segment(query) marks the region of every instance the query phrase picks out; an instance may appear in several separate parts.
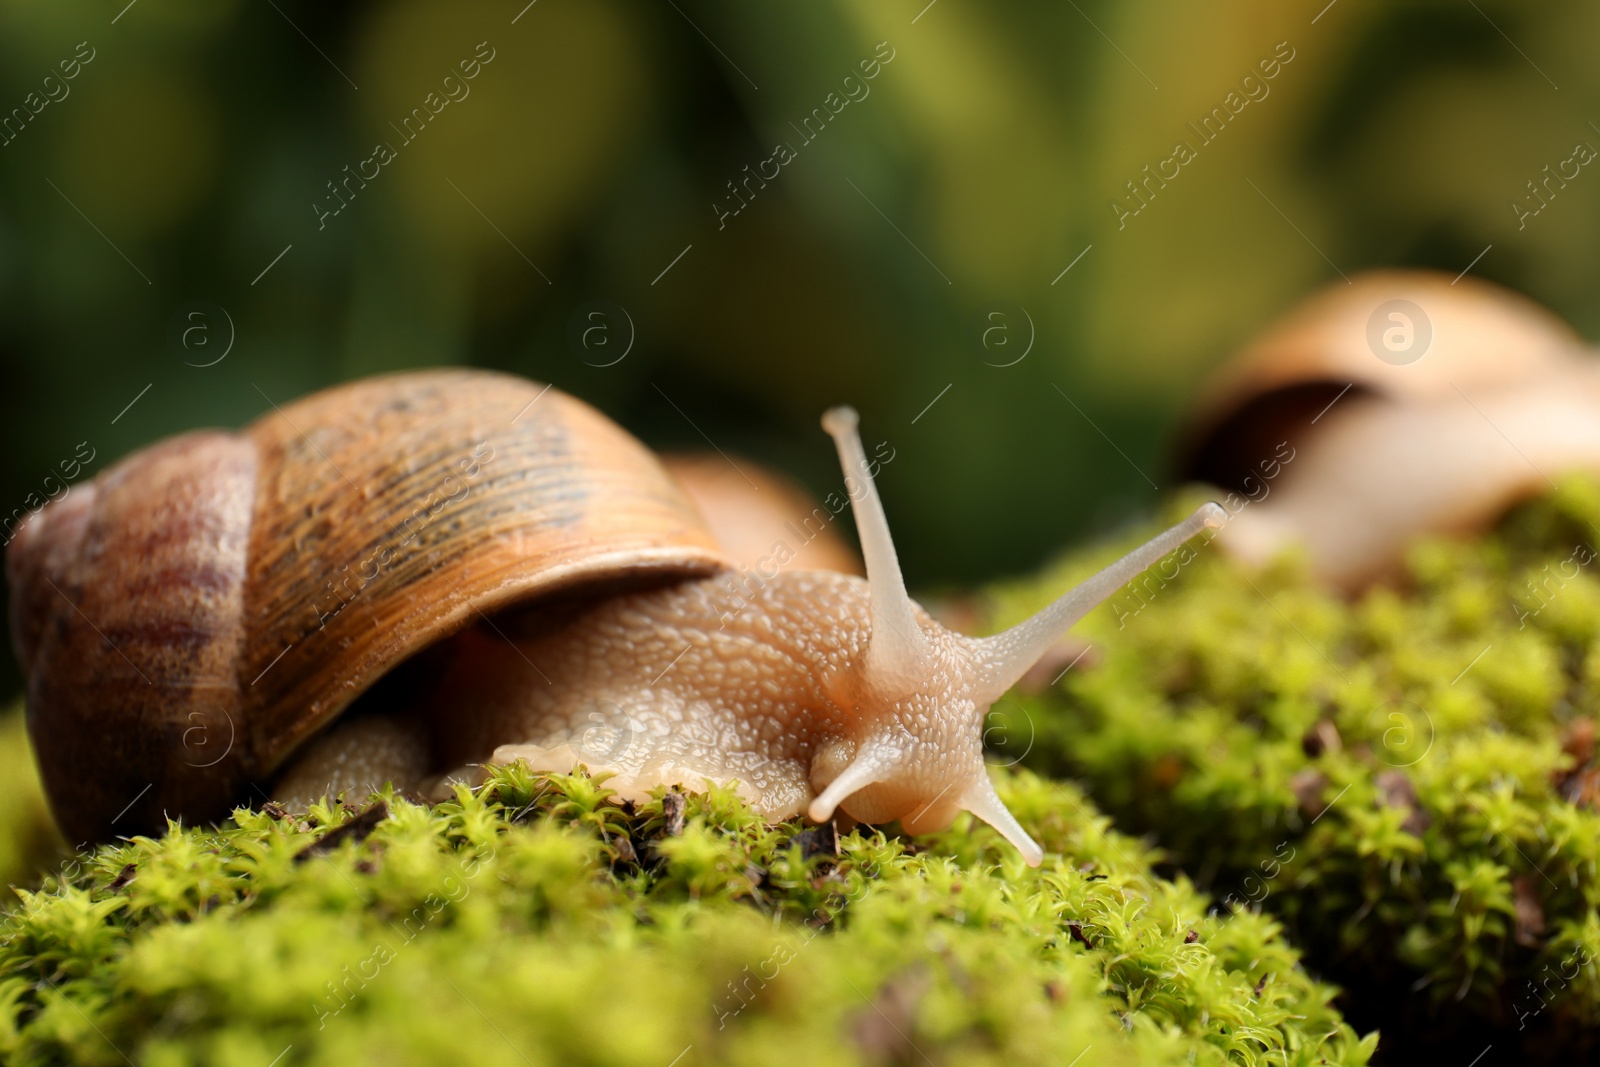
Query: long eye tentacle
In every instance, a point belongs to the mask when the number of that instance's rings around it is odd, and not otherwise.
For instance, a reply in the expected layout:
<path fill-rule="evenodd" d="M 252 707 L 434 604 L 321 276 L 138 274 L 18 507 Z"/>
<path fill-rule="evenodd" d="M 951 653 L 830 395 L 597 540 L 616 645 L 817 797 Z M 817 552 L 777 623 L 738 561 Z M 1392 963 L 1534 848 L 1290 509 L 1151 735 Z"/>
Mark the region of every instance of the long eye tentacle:
<path fill-rule="evenodd" d="M 979 644 L 988 660 L 985 700 L 998 699 L 1078 621 L 1122 586 L 1203 530 L 1220 528 L 1226 521 L 1227 513 L 1218 503 L 1208 501 L 1181 523 L 1173 526 L 1090 577 L 1031 618 Z"/>
<path fill-rule="evenodd" d="M 915 605 L 907 593 L 883 508 L 872 477 L 859 434 L 857 413 L 849 406 L 837 406 L 825 412 L 821 424 L 835 441 L 850 494 L 869 584 L 872 622 L 867 654 L 867 675 L 876 679 L 911 679 L 928 663 L 929 645 L 916 620 Z"/>

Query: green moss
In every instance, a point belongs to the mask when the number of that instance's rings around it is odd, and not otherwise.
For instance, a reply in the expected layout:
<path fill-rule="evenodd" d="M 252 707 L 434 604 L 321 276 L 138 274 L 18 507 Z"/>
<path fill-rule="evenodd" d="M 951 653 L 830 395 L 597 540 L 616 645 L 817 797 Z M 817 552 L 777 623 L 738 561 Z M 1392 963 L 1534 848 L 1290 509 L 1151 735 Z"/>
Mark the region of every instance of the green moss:
<path fill-rule="evenodd" d="M 1206 918 L 1207 901 L 1184 882 L 1153 877 L 1149 849 L 1112 831 L 1078 790 L 1019 771 L 1002 773 L 1005 798 L 1055 855 L 1033 872 L 988 827 L 966 825 L 916 843 L 861 830 L 839 838 L 837 851 L 796 823 L 768 827 L 728 792 L 658 798 L 636 810 L 613 803 L 602 786 L 582 776 L 535 776 L 511 767 L 480 790 L 430 809 L 386 794 L 386 818 L 363 821 L 341 806 L 319 805 L 303 818 L 240 809 L 223 828 L 181 828 L 103 848 L 22 898 L 0 933 L 0 1051 L 9 1063 L 292 1064 L 479 1064 L 912 1063 L 1068 1063 L 1092 1048 L 1094 1064 L 1365 1063 L 1370 1050 L 1329 1006 L 1332 989 L 1308 979 L 1270 917 Z M 371 830 L 307 853 L 336 824 Z"/>
<path fill-rule="evenodd" d="M 1459 1038 L 1471 1056 L 1487 1040 L 1548 1054 L 1590 1045 L 1600 1025 L 1600 820 L 1592 727 L 1600 704 L 1600 586 L 1591 545 L 1600 544 L 1600 488 L 1574 481 L 1512 515 L 1496 533 L 1471 543 L 1431 542 L 1415 548 L 1403 592 L 1381 587 L 1351 602 L 1315 588 L 1292 557 L 1259 572 L 1243 570 L 1207 546 L 1173 578 L 1130 587 L 1080 627 L 1103 651 L 1099 666 L 1071 671 L 1051 693 L 1008 700 L 991 738 L 1045 772 L 1085 777 L 1091 794 L 1127 830 L 1149 834 L 1219 899 L 1281 916 L 1312 967 L 1349 987 L 1351 1019 L 1383 1026 L 1386 1037 Z M 997 627 L 1030 610 L 1121 546 L 1109 546 L 1066 562 L 1044 579 L 995 592 Z"/>

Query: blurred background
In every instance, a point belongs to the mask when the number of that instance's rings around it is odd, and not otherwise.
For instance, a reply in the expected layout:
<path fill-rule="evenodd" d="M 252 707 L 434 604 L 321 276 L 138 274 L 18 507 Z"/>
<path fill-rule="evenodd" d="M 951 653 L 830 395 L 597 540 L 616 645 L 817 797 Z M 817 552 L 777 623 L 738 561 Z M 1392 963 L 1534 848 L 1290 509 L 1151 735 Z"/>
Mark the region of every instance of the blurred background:
<path fill-rule="evenodd" d="M 550 381 L 598 406 L 657 448 L 715 446 L 788 470 L 820 493 L 836 484 L 836 458 L 816 419 L 829 403 L 855 403 L 868 439 L 896 449 L 880 483 L 911 585 L 924 590 L 1028 570 L 1060 546 L 1127 521 L 1173 487 L 1165 456 L 1184 406 L 1211 368 L 1307 291 L 1370 266 L 1415 265 L 1484 276 L 1527 292 L 1595 335 L 1600 177 L 1585 166 L 1544 203 L 1527 186 L 1600 139 L 1599 7 L 1574 1 L 1217 0 L 1210 2 L 827 0 L 751 5 L 718 0 L 568 0 L 312 4 L 297 0 L 10 0 L 0 11 L 0 514 L 18 518 L 70 478 L 89 479 L 131 450 L 177 430 L 240 423 L 329 383 L 395 368 L 472 363 Z M 0 692 L 21 685 L 6 656 Z"/>

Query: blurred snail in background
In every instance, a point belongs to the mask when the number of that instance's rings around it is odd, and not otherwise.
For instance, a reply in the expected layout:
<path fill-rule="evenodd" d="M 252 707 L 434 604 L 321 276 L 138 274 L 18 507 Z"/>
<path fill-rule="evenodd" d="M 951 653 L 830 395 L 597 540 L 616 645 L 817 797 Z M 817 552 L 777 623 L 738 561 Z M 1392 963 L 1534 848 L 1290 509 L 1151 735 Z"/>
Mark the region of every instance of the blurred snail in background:
<path fill-rule="evenodd" d="M 1552 488 L 1552 480 L 1574 468 L 1600 474 L 1600 368 L 1579 336 L 1545 308 L 1490 283 L 1421 271 L 1359 274 L 1350 284 L 1333 284 L 1288 314 L 1221 371 L 1196 408 L 1180 448 L 1184 475 L 1232 491 L 1225 504 L 1233 519 L 1216 543 L 1240 560 L 1259 565 L 1293 543 L 1305 547 L 1314 576 L 1332 586 L 1352 591 L 1399 573 L 1407 547 L 1420 536 L 1470 533 L 1490 527 L 1514 504 Z"/>
<path fill-rule="evenodd" d="M 387 782 L 422 793 L 474 775 L 474 765 L 525 760 L 533 770 L 607 770 L 622 797 L 642 796 L 657 786 L 730 781 L 763 816 L 901 823 L 912 834 L 944 828 L 964 809 L 992 825 L 1037 866 L 1043 852 L 998 799 L 982 761 L 981 730 L 987 709 L 1088 610 L 1190 537 L 1223 521 L 1223 508 L 1210 503 L 1013 629 L 982 639 L 944 629 L 908 597 L 853 410 L 835 407 L 823 419 L 839 453 L 867 576 L 850 575 L 851 554 L 825 537 L 797 550 L 780 541 L 756 560 L 740 508 L 782 514 L 786 489 L 760 489 L 678 461 L 682 486 L 644 446 L 590 407 L 550 387 L 486 371 L 438 370 L 374 378 L 320 392 L 267 415 L 241 432 L 190 432 L 139 451 L 27 521 L 7 553 L 15 647 L 28 679 L 28 725 L 53 811 L 72 840 L 158 830 L 164 817 L 219 819 L 236 803 L 373 789 Z M 729 488 L 771 498 L 737 502 Z"/>

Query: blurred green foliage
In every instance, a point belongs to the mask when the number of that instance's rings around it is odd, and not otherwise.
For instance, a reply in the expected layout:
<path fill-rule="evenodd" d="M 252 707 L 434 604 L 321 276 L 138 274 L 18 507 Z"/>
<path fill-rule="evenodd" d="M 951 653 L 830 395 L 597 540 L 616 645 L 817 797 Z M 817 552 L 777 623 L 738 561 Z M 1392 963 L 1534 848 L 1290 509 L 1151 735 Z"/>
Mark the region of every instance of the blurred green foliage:
<path fill-rule="evenodd" d="M 1546 498 L 1513 512 L 1498 531 L 1473 542 L 1424 542 L 1411 552 L 1408 589 L 1375 588 L 1352 603 L 1315 587 L 1292 557 L 1254 574 L 1206 546 L 1174 577 L 1127 587 L 1079 628 L 1103 649 L 1097 666 L 1067 672 L 1057 690 L 1003 701 L 987 740 L 1044 771 L 1084 776 L 1091 794 L 1127 831 L 1151 834 L 1175 864 L 1231 909 L 1263 909 L 1280 917 L 1316 972 L 1343 985 L 1350 1019 L 1385 1034 L 1384 1054 L 1398 1063 L 1446 1044 L 1469 1059 L 1492 1042 L 1496 1052 L 1484 1062 L 1577 1062 L 1594 1055 L 1600 1030 L 1600 767 L 1595 745 L 1600 706 L 1600 580 L 1593 572 L 1600 484 L 1574 479 Z M 995 626 L 1021 617 L 1119 549 L 1110 544 L 1064 563 L 1047 578 L 997 593 Z"/>
<path fill-rule="evenodd" d="M 330 382 L 395 367 L 471 361 L 549 380 L 597 404 L 657 446 L 717 447 L 771 461 L 825 488 L 835 473 L 817 413 L 846 398 L 863 409 L 865 432 L 904 454 L 882 485 L 914 586 L 1022 572 L 1066 539 L 1120 523 L 1167 487 L 1162 448 L 1179 409 L 1209 367 L 1308 288 L 1367 266 L 1417 264 L 1456 272 L 1493 243 L 1474 271 L 1525 290 L 1593 330 L 1600 180 L 1583 173 L 1521 231 L 1509 201 L 1595 130 L 1588 119 L 1600 73 L 1588 54 L 1600 20 L 1594 5 L 1435 2 L 1046 4 L 844 0 L 789 6 L 585 0 L 361 3 L 19 0 L 0 9 L 0 108 L 22 110 L 0 153 L 0 514 L 26 507 L 84 440 L 96 451 L 88 477 L 133 448 L 185 427 L 238 424 Z M 1283 41 L 1294 57 L 1136 218 L 1119 221 L 1111 202 L 1227 98 Z M 496 57 L 407 144 L 401 124 L 482 41 Z M 735 217 L 718 221 L 732 182 L 771 157 L 779 141 L 798 153 Z M 398 154 L 331 219 L 315 208 L 383 141 Z M 860 66 L 882 43 L 894 57 L 862 89 Z M 806 142 L 801 122 L 821 107 L 827 125 Z M 62 80 L 82 41 L 94 58 Z"/>
<path fill-rule="evenodd" d="M 0 711 L 0 885 L 35 885 L 47 870 L 65 855 L 66 848 L 54 826 L 34 763 L 31 748 L 27 740 L 21 707 Z"/>

